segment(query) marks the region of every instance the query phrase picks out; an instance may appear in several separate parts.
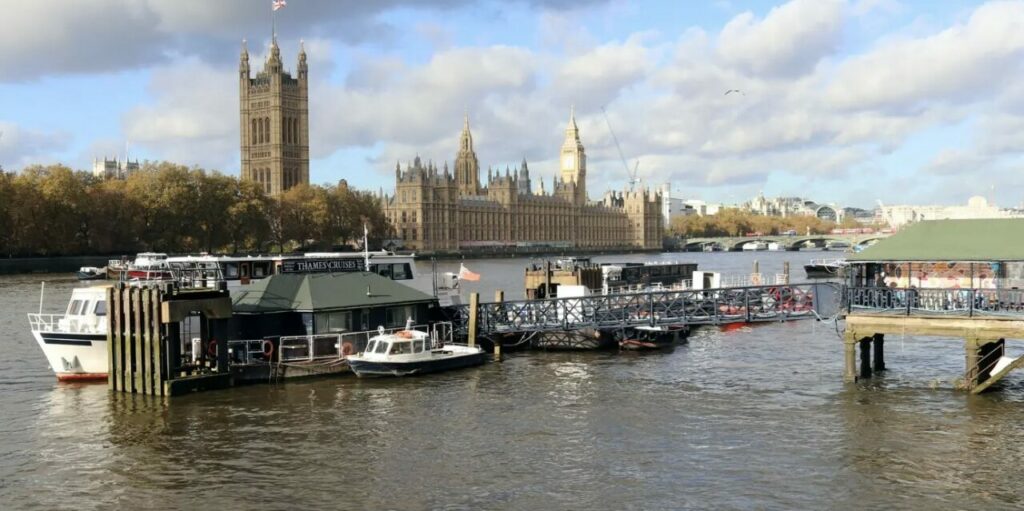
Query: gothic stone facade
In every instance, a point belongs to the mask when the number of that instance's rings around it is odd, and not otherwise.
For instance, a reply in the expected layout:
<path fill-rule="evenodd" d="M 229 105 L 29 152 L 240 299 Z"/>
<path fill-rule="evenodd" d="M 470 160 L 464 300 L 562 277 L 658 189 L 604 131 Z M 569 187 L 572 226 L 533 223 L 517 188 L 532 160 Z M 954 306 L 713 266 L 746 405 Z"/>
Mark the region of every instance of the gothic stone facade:
<path fill-rule="evenodd" d="M 241 156 L 241 178 L 259 183 L 268 195 L 277 195 L 297 184 L 309 184 L 308 105 L 308 72 L 305 48 L 300 48 L 296 78 L 283 69 L 279 48 L 274 37 L 263 71 L 251 77 L 248 52 L 243 42 L 239 69 Z"/>
<path fill-rule="evenodd" d="M 660 194 L 649 190 L 606 193 L 602 201 L 588 201 L 586 190 L 586 156 L 574 118 L 571 114 L 560 156 L 560 176 L 555 178 L 550 194 L 542 184 L 534 192 L 526 160 L 515 170 L 506 168 L 504 174 L 489 169 L 487 186 L 480 184 L 479 167 L 467 118 L 460 139 L 460 145 L 452 174 L 446 163 L 440 169 L 430 162 L 425 164 L 418 157 L 404 169 L 396 165 L 396 186 L 394 196 L 382 196 L 384 209 L 396 232 L 406 248 L 428 253 L 451 252 L 484 248 L 539 248 L 544 247 L 569 249 L 626 248 L 656 249 L 661 247 L 664 226 L 660 208 Z"/>

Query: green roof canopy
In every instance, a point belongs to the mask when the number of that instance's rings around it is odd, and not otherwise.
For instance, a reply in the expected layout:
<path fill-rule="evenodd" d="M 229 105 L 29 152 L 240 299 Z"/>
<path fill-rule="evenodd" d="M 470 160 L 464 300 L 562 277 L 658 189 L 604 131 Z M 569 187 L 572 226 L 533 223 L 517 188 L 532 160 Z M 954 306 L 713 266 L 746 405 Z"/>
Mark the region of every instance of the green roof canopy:
<path fill-rule="evenodd" d="M 910 225 L 888 238 L 883 239 L 847 259 L 852 262 L 889 262 L 912 261 L 937 262 L 971 262 L 1024 261 L 1024 218 L 1008 219 L 985 219 L 924 221 Z"/>
<path fill-rule="evenodd" d="M 256 281 L 244 290 L 237 293 L 233 300 L 233 312 L 238 313 L 263 313 L 296 311 L 303 312 L 322 311 L 428 302 L 433 301 L 434 297 L 392 280 L 370 272 L 350 273 L 278 274 Z"/>

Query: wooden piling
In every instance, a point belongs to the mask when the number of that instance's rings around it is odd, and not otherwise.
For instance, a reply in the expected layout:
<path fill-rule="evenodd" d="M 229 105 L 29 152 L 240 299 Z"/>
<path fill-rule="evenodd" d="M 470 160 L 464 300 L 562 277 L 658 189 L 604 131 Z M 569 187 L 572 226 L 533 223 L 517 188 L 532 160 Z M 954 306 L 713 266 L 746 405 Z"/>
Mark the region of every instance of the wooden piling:
<path fill-rule="evenodd" d="M 477 334 L 478 309 L 479 297 L 479 293 L 475 292 L 470 294 L 468 331 L 468 338 L 467 342 L 469 346 L 474 346 Z"/>
<path fill-rule="evenodd" d="M 971 390 L 978 384 L 979 368 L 979 345 L 983 343 L 980 339 L 974 338 L 965 338 L 964 342 L 965 356 L 965 376 L 964 389 Z"/>
<path fill-rule="evenodd" d="M 870 378 L 872 375 L 871 360 L 871 338 L 866 337 L 859 340 L 860 348 L 860 378 Z"/>
<path fill-rule="evenodd" d="M 790 261 L 784 261 L 783 266 L 784 284 L 789 284 L 791 280 L 790 273 Z"/>
<path fill-rule="evenodd" d="M 872 336 L 873 370 L 877 372 L 885 370 L 884 353 L 884 334 L 877 333 Z"/>

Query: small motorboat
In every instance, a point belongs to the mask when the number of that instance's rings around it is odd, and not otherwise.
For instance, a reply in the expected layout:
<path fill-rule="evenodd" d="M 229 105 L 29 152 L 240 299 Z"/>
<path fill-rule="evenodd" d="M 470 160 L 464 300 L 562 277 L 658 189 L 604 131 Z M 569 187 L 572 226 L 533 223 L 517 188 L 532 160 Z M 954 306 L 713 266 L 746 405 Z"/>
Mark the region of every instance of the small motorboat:
<path fill-rule="evenodd" d="M 830 260 L 825 259 L 821 260 L 813 260 L 804 266 L 808 279 L 823 278 L 840 278 L 844 276 L 845 269 L 849 264 L 845 259 L 834 259 Z"/>
<path fill-rule="evenodd" d="M 619 340 L 619 347 L 623 350 L 650 350 L 667 348 L 673 346 L 686 336 L 687 331 L 685 326 L 669 325 L 659 325 L 657 326 L 639 326 L 623 331 Z"/>
<path fill-rule="evenodd" d="M 412 329 L 408 325 L 406 329 L 392 333 L 384 333 L 383 328 L 379 329 L 380 333 L 369 340 L 365 351 L 346 357 L 350 367 L 358 377 L 371 376 L 404 376 L 424 374 L 481 365 L 486 361 L 486 353 L 478 346 L 448 343 L 435 347 L 434 341 L 428 333 Z"/>
<path fill-rule="evenodd" d="M 90 267 L 81 267 L 77 272 L 77 276 L 78 280 L 100 280 L 106 278 L 106 268 Z"/>

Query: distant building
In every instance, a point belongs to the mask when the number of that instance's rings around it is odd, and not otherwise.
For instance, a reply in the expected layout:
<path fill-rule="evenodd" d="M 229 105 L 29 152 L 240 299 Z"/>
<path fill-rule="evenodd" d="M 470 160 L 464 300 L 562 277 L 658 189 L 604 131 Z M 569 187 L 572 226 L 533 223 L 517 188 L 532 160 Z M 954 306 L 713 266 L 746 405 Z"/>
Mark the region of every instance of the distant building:
<path fill-rule="evenodd" d="M 903 205 L 891 206 L 880 206 L 880 219 L 894 229 L 911 223 L 928 220 L 961 219 L 983 219 L 1016 218 L 1024 217 L 1024 211 L 998 207 L 989 203 L 983 196 L 974 196 L 969 199 L 967 205 L 949 206 L 940 206 L 936 205 L 920 206 Z"/>
<path fill-rule="evenodd" d="M 768 199 L 762 193 L 740 207 L 747 211 L 766 216 L 788 217 L 793 216 L 813 216 L 823 220 L 835 222 L 841 222 L 848 211 L 863 211 L 856 208 L 841 208 L 833 204 L 820 204 L 813 201 L 796 197 L 779 197 Z"/>
<path fill-rule="evenodd" d="M 477 248 L 511 248 L 520 249 L 543 248 L 569 249 L 576 248 L 661 248 L 664 229 L 661 198 L 659 192 L 647 190 L 606 193 L 602 201 L 589 201 L 586 191 L 586 156 L 574 115 L 570 115 L 565 138 L 560 153 L 560 174 L 553 179 L 550 193 L 545 190 L 543 182 L 534 191 L 526 160 L 516 169 L 506 168 L 504 173 L 488 168 L 486 185 L 480 182 L 479 166 L 467 117 L 461 136 L 452 174 L 445 163 L 441 169 L 431 163 L 425 163 L 417 156 L 411 165 L 395 167 L 396 185 L 394 195 L 382 197 L 383 207 L 401 242 L 407 248 L 425 252 L 452 252 Z"/>
<path fill-rule="evenodd" d="M 124 179 L 131 173 L 139 170 L 139 161 L 130 161 L 127 157 L 123 160 L 117 157 L 110 159 L 105 157 L 102 159 L 94 159 L 92 172 L 95 177 L 105 179 Z"/>
<path fill-rule="evenodd" d="M 720 204 L 710 204 L 702 200 L 696 199 L 682 200 L 683 208 L 692 209 L 694 213 L 699 216 L 716 215 L 724 207 Z"/>
<path fill-rule="evenodd" d="M 239 73 L 241 156 L 241 179 L 258 182 L 268 195 L 277 195 L 299 184 L 309 184 L 308 91 L 308 71 L 306 54 L 302 46 L 298 55 L 297 74 L 295 78 L 283 68 L 276 36 L 272 41 L 270 52 L 262 70 L 252 78 L 249 63 L 249 56 L 244 43 L 241 51 Z"/>

